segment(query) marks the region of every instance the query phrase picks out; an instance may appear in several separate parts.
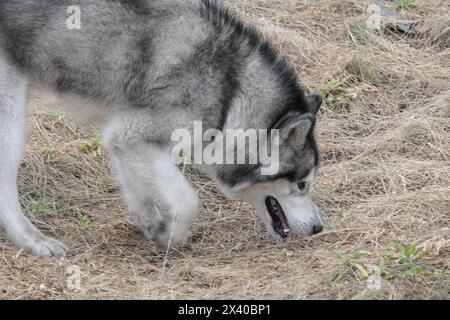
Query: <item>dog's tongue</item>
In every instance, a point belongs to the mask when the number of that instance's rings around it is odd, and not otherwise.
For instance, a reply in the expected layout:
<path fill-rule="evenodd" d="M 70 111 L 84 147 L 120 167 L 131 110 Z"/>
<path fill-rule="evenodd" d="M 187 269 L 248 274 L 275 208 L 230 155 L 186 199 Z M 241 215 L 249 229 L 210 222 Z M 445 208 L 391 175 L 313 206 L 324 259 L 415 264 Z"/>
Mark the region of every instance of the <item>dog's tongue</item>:
<path fill-rule="evenodd" d="M 290 228 L 285 217 L 281 214 L 279 212 L 279 216 L 280 218 L 283 231 L 283 233 L 287 236 L 289 234 L 290 230 Z"/>
<path fill-rule="evenodd" d="M 282 218 L 282 223 L 283 231 L 286 235 L 289 234 L 290 230 L 289 226 L 288 226 L 286 221 L 283 219 Z"/>
<path fill-rule="evenodd" d="M 280 226 L 279 224 L 277 229 L 281 236 L 286 237 L 288 236 L 290 232 L 290 228 L 288 224 L 287 219 L 282 210 L 278 202 L 275 198 L 271 198 L 270 201 L 271 206 L 274 208 L 274 214 L 278 217 L 278 221 L 276 221 L 282 225 Z"/>

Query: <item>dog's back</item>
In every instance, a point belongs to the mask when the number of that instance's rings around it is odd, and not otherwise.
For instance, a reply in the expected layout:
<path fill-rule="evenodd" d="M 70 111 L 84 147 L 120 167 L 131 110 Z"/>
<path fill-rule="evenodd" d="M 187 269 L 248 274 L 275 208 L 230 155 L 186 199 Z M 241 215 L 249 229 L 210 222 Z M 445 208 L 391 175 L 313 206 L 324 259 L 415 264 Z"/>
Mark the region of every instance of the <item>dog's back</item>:
<path fill-rule="evenodd" d="M 67 10 L 73 2 L 66 0 L 31 0 L 23 1 L 5 0 L 0 3 L 0 29 L 3 33 L 2 45 L 16 66 L 46 86 L 60 93 L 69 93 L 117 104 L 137 106 L 146 106 L 150 104 L 149 93 L 157 93 L 160 88 L 167 88 L 170 75 L 180 70 L 180 65 L 193 54 L 197 46 L 211 36 L 213 27 L 202 17 L 200 7 L 201 1 L 158 1 L 138 0 L 134 1 L 118 0 L 82 0 L 77 2 L 81 9 L 79 29 L 72 29 L 67 26 L 69 15 Z M 196 52 L 199 62 L 203 59 Z"/>

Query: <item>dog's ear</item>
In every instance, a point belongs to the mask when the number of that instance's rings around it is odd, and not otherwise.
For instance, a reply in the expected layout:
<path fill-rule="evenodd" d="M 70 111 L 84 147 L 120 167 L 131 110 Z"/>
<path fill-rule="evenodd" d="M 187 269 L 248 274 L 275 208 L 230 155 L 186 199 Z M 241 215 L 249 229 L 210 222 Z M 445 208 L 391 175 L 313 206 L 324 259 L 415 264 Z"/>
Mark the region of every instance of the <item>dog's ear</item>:
<path fill-rule="evenodd" d="M 323 103 L 323 99 L 322 96 L 314 94 L 315 95 L 310 95 L 305 97 L 306 102 L 308 107 L 308 111 L 314 115 L 316 115 L 320 108 Z"/>
<path fill-rule="evenodd" d="M 302 114 L 296 114 L 288 115 L 284 117 L 276 124 L 274 128 L 279 130 L 280 143 L 283 143 L 289 140 L 295 141 L 295 143 L 304 144 L 307 136 L 310 131 L 312 126 L 314 122 L 314 118 L 313 114 L 309 113 Z"/>

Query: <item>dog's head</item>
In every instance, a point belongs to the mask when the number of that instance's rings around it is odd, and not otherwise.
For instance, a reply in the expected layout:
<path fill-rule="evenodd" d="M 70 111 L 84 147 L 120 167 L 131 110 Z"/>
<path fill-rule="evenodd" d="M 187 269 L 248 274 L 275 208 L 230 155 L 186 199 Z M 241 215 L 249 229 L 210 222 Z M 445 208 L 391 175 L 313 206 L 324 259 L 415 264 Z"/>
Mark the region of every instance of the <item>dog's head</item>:
<path fill-rule="evenodd" d="M 241 180 L 236 186 L 224 190 L 231 198 L 244 200 L 255 206 L 258 214 L 272 234 L 277 237 L 286 238 L 291 232 L 305 236 L 309 236 L 321 232 L 323 228 L 322 221 L 318 211 L 311 199 L 309 193 L 311 184 L 317 172 L 319 157 L 314 137 L 315 117 L 322 103 L 322 97 L 314 95 L 305 98 L 309 112 L 293 112 L 285 115 L 275 123 L 274 128 L 279 130 L 279 169 L 277 174 L 266 176 L 261 174 L 261 168 L 243 167 L 233 174 L 235 180 Z"/>

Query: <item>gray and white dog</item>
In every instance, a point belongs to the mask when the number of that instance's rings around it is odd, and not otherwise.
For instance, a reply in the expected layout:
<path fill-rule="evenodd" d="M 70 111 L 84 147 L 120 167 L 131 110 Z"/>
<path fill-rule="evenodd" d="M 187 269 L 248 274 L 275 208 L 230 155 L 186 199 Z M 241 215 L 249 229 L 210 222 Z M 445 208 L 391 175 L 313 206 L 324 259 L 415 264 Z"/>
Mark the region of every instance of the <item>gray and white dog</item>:
<path fill-rule="evenodd" d="M 266 40 L 228 11 L 220 1 L 207 0 L 0 0 L 0 222 L 10 238 L 17 246 L 39 256 L 63 256 L 68 252 L 65 245 L 44 235 L 21 212 L 16 182 L 23 144 L 26 121 L 26 100 L 28 83 L 34 82 L 62 97 L 68 111 L 84 121 L 94 121 L 100 125 L 103 143 L 112 156 L 128 205 L 129 212 L 146 236 L 164 248 L 182 244 L 188 236 L 189 225 L 199 211 L 198 195 L 171 159 L 171 133 L 178 128 L 193 128 L 194 121 L 202 121 L 204 128 L 229 129 L 279 129 L 279 171 L 273 175 L 261 175 L 262 163 L 249 165 L 209 165 L 204 168 L 230 198 L 246 200 L 255 206 L 258 214 L 273 235 L 284 238 L 291 232 L 308 236 L 322 231 L 322 222 L 309 194 L 309 187 L 316 173 L 318 162 L 318 154 L 313 134 L 316 114 L 323 100 L 318 95 L 306 96 L 298 83 L 295 73 Z M 68 6 L 80 7 L 80 28 L 67 28 Z"/>

